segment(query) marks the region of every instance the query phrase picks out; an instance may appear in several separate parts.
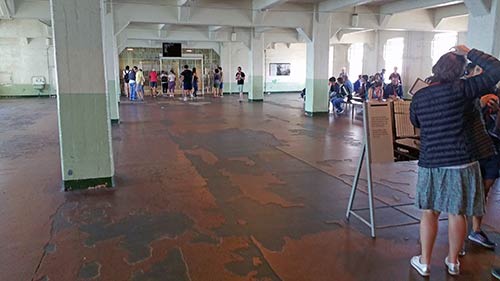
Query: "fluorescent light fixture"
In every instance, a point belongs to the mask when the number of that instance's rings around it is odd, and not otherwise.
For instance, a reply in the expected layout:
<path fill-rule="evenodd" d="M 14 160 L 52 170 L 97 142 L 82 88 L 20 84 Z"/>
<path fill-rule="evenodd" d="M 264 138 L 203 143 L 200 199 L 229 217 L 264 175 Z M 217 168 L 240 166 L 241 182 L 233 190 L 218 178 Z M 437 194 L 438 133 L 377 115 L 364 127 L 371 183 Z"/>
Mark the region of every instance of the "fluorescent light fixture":
<path fill-rule="evenodd" d="M 134 51 L 134 49 L 132 48 L 127 48 L 127 51 Z"/>
<path fill-rule="evenodd" d="M 187 49 L 186 52 L 188 53 L 192 53 L 194 51 L 190 49 Z"/>

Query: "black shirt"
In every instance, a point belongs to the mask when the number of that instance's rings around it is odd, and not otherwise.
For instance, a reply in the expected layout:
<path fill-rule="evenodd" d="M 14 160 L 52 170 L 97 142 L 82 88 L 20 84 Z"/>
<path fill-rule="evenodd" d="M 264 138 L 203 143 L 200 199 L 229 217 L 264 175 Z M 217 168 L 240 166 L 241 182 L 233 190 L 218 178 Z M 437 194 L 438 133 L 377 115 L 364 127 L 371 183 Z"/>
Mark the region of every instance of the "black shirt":
<path fill-rule="evenodd" d="M 193 74 L 191 70 L 187 69 L 185 70 L 181 73 L 181 76 L 183 76 L 183 83 L 186 84 L 192 84 Z"/>
<path fill-rule="evenodd" d="M 245 74 L 244 72 L 239 72 L 240 74 L 240 79 L 238 79 L 238 73 L 236 73 L 237 80 L 237 84 L 239 85 L 243 85 L 244 83 Z"/>

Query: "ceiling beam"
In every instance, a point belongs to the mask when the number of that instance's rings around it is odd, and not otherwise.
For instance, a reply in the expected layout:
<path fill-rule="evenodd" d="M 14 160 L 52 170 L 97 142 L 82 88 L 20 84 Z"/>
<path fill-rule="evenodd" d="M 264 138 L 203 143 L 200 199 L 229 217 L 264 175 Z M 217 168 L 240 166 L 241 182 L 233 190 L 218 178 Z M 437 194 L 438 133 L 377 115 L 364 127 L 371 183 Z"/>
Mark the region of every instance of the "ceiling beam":
<path fill-rule="evenodd" d="M 252 2 L 252 6 L 254 10 L 257 10 L 264 11 L 285 3 L 288 1 L 286 0 L 253 0 Z"/>
<path fill-rule="evenodd" d="M 178 21 L 181 22 L 188 22 L 190 17 L 190 0 L 177 0 L 178 8 Z"/>
<path fill-rule="evenodd" d="M 217 38 L 217 33 L 222 30 L 223 26 L 209 26 L 208 29 L 208 35 L 209 39 L 214 40 Z"/>
<path fill-rule="evenodd" d="M 380 7 L 380 14 L 387 14 L 389 15 L 397 13 L 405 12 L 413 10 L 422 9 L 434 8 L 452 5 L 462 3 L 463 0 L 452 1 L 448 0 L 422 0 L 414 1 L 402 0 L 385 4 Z"/>
<path fill-rule="evenodd" d="M 13 1 L 5 0 L 0 0 L 0 19 L 11 19 L 13 14 L 14 14 L 13 7 Z"/>
<path fill-rule="evenodd" d="M 449 18 L 463 16 L 468 15 L 468 11 L 467 7 L 463 4 L 456 4 L 458 5 L 454 5 L 445 7 L 436 8 L 432 10 L 433 15 L 434 27 L 437 27 L 444 19 Z"/>
<path fill-rule="evenodd" d="M 490 13 L 491 5 L 491 0 L 464 0 L 465 4 L 470 12 L 473 16 L 481 16 L 486 15 Z"/>
<path fill-rule="evenodd" d="M 356 6 L 365 4 L 370 2 L 372 1 L 362 0 L 328 0 L 326 1 L 320 2 L 319 5 L 318 10 L 321 12 L 329 12 L 337 10 L 339 10 Z"/>

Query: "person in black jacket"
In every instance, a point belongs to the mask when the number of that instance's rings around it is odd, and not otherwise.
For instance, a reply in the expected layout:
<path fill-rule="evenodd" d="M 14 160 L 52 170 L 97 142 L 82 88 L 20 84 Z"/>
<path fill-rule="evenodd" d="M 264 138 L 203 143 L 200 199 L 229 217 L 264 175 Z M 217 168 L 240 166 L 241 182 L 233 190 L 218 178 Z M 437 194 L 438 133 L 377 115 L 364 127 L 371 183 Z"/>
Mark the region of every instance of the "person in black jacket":
<path fill-rule="evenodd" d="M 410 118 L 413 125 L 420 129 L 421 139 L 421 144 L 416 195 L 416 205 L 423 210 L 420 226 L 421 256 L 412 257 L 411 264 L 421 275 L 426 276 L 430 275 L 430 262 L 434 243 L 437 235 L 438 219 L 441 212 L 448 213 L 449 253 L 445 260 L 450 275 L 458 275 L 460 271 L 460 264 L 458 260 L 458 254 L 461 249 L 466 229 L 465 215 L 470 216 L 483 216 L 485 211 L 484 202 L 484 192 L 482 185 L 479 165 L 474 156 L 473 145 L 469 140 L 467 125 L 464 118 L 466 108 L 477 98 L 488 93 L 500 79 L 500 63 L 497 59 L 478 50 L 470 50 L 464 46 L 457 46 L 454 51 L 443 55 L 433 67 L 429 86 L 420 90 L 414 95 L 410 108 Z M 482 67 L 485 71 L 480 75 L 467 79 L 460 79 L 463 74 L 466 63 L 466 58 Z"/>

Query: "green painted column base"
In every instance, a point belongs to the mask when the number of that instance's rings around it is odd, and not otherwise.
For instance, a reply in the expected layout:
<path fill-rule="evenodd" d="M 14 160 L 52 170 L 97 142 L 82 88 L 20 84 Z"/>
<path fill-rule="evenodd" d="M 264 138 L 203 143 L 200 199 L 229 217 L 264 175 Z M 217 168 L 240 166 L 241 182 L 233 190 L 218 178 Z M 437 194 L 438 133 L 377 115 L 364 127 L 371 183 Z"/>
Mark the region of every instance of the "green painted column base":
<path fill-rule="evenodd" d="M 261 99 L 248 99 L 249 102 L 262 102 L 265 100 Z"/>
<path fill-rule="evenodd" d="M 89 179 L 73 180 L 69 180 L 63 181 L 63 187 L 65 191 L 82 190 L 87 189 L 91 189 L 99 187 L 105 187 L 109 188 L 114 186 L 114 182 L 113 177 L 106 177 L 102 178 Z"/>
<path fill-rule="evenodd" d="M 111 123 L 114 124 L 119 124 L 120 122 L 120 120 L 118 119 L 111 119 Z"/>
<path fill-rule="evenodd" d="M 314 112 L 305 111 L 305 115 L 309 117 L 318 116 L 328 116 L 329 114 L 329 112 L 316 112 L 312 113 Z"/>

